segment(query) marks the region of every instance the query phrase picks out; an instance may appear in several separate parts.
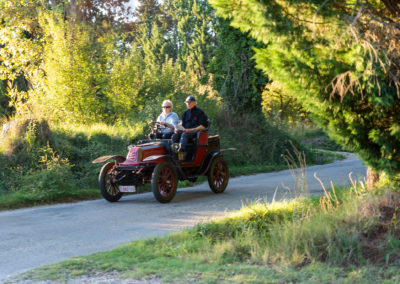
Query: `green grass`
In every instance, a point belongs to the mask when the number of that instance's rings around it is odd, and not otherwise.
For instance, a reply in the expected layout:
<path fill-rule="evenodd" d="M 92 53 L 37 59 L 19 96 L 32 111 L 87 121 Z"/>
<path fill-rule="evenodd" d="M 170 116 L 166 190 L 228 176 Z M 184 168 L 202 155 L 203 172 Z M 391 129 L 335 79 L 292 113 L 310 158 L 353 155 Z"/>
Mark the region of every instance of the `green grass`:
<path fill-rule="evenodd" d="M 201 260 L 185 258 L 178 259 L 165 256 L 155 256 L 155 260 L 145 260 L 130 265 L 125 272 L 121 272 L 119 277 L 122 279 L 150 279 L 156 275 L 162 278 L 163 282 L 182 283 L 369 283 L 373 284 L 378 283 L 398 283 L 400 279 L 398 271 L 398 266 L 394 265 L 385 266 L 383 265 L 370 265 L 342 267 L 333 266 L 322 263 L 313 263 L 301 268 L 288 266 L 275 266 L 243 263 L 215 264 L 208 264 Z M 40 274 L 32 273 L 24 275 L 25 279 L 38 279 L 65 281 L 68 279 L 82 275 L 88 272 L 95 272 L 96 269 L 90 270 L 88 263 L 92 260 L 76 258 L 65 262 L 54 268 L 61 270 L 69 266 L 75 266 L 74 274 L 67 271 L 60 276 L 61 273 L 50 270 L 43 269 Z M 100 266 L 95 268 L 102 268 L 109 263 L 104 258 L 104 266 Z M 123 248 L 129 251 L 128 247 Z M 132 271 L 132 266 L 136 267 Z"/>
<path fill-rule="evenodd" d="M 328 197 L 315 197 L 270 203 L 254 203 L 222 218 L 206 223 L 197 225 L 193 228 L 163 237 L 136 241 L 110 251 L 69 259 L 54 265 L 45 266 L 23 274 L 19 278 L 34 280 L 55 280 L 62 281 L 82 275 L 92 275 L 98 272 L 106 273 L 117 272 L 121 278 L 145 279 L 157 277 L 166 282 L 183 283 L 280 283 L 293 282 L 316 283 L 396 283 L 400 281 L 399 267 L 400 263 L 400 230 L 395 212 L 400 205 L 400 195 L 390 190 L 377 191 L 373 193 L 354 188 L 340 191 Z"/>
<path fill-rule="evenodd" d="M 3 210 L 17 209 L 19 208 L 36 206 L 40 205 L 44 205 L 69 202 L 76 202 L 86 200 L 91 200 L 96 199 L 101 197 L 100 193 L 98 189 L 73 189 L 75 190 L 61 191 L 51 191 L 47 193 L 43 193 L 39 194 L 36 192 L 19 192 L 5 193 L 0 195 L 0 211 Z"/>

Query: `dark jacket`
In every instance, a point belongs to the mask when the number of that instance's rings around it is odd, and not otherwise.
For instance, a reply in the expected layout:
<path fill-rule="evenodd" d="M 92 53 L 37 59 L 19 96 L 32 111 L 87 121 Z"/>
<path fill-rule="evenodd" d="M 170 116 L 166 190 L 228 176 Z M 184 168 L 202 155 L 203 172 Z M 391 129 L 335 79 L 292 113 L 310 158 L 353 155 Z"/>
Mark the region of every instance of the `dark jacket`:
<path fill-rule="evenodd" d="M 185 129 L 195 128 L 196 127 L 200 125 L 204 125 L 202 126 L 206 127 L 208 126 L 208 121 L 207 123 L 208 118 L 204 112 L 204 111 L 199 108 L 196 106 L 191 109 L 186 110 L 182 115 L 182 124 Z"/>

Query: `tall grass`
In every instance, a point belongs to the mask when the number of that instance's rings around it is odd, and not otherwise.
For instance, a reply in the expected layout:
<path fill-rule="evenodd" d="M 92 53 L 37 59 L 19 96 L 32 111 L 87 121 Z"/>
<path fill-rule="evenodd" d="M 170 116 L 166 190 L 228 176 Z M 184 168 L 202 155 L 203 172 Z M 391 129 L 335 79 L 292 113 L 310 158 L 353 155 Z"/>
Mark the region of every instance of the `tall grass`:
<path fill-rule="evenodd" d="M 378 195 L 358 189 L 352 189 L 348 194 L 328 195 L 320 199 L 301 199 L 292 201 L 276 202 L 271 204 L 261 203 L 253 204 L 226 218 L 206 224 L 197 225 L 194 230 L 196 235 L 208 238 L 213 245 L 208 252 L 208 258 L 218 262 L 228 254 L 230 261 L 241 261 L 245 260 L 251 263 L 278 264 L 285 264 L 297 266 L 302 266 L 309 263 L 324 262 L 337 265 L 353 264 L 358 265 L 372 259 L 376 259 L 382 262 L 386 261 L 386 254 L 390 252 L 392 261 L 400 256 L 400 250 L 390 251 L 391 239 L 400 237 L 396 216 L 393 212 L 400 206 L 400 195 L 388 190 Z"/>

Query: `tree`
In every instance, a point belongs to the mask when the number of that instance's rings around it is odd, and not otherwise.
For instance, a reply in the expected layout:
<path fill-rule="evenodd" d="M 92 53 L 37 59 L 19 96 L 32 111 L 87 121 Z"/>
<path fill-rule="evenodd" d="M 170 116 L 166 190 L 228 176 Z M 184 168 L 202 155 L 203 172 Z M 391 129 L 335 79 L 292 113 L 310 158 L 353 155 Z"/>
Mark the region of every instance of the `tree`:
<path fill-rule="evenodd" d="M 171 0 L 159 2 L 155 0 L 141 0 L 140 4 L 136 10 L 135 30 L 133 38 L 133 42 L 142 54 L 146 63 L 154 68 L 160 68 L 167 57 L 180 65 L 182 72 L 191 73 L 206 87 L 212 86 L 219 94 L 230 109 L 242 113 L 255 111 L 260 112 L 261 96 L 266 80 L 261 71 L 254 69 L 255 61 L 251 58 L 254 54 L 253 47 L 262 47 L 263 45 L 243 34 L 239 30 L 229 27 L 228 21 L 216 17 L 208 2 L 204 0 L 191 0 L 179 1 Z"/>
<path fill-rule="evenodd" d="M 279 82 L 292 96 L 297 98 L 313 116 L 317 123 L 323 127 L 331 137 L 348 149 L 357 152 L 366 164 L 378 172 L 383 171 L 392 177 L 400 173 L 400 115 L 399 92 L 400 59 L 398 48 L 400 41 L 400 28 L 398 24 L 399 4 L 388 1 L 326 1 L 320 0 L 298 1 L 280 1 L 270 0 L 264 1 L 244 0 L 239 2 L 234 0 L 210 0 L 213 6 L 221 17 L 232 19 L 232 25 L 246 32 L 268 46 L 256 50 L 256 65 L 275 81 Z"/>
<path fill-rule="evenodd" d="M 79 1 L 75 0 L 70 0 L 65 2 L 57 0 L 55 2 L 54 0 L 49 2 L 52 3 L 52 7 L 62 3 L 63 10 L 65 15 L 65 19 L 80 21 L 89 22 L 101 27 L 103 21 L 104 21 L 113 26 L 121 26 L 133 15 L 131 10 L 128 4 L 130 0 L 83 0 Z"/>
<path fill-rule="evenodd" d="M 113 39 L 108 35 L 100 36 L 96 34 L 94 27 L 83 22 L 72 25 L 63 19 L 61 14 L 57 12 L 42 12 L 39 17 L 40 26 L 43 30 L 43 40 L 44 44 L 43 57 L 38 73 L 32 82 L 33 88 L 30 92 L 31 96 L 29 102 L 38 107 L 43 114 L 48 118 L 80 122 L 107 121 L 109 113 L 106 107 L 109 99 L 104 92 L 109 80 L 108 64 L 113 55 L 112 46 Z"/>
<path fill-rule="evenodd" d="M 215 46 L 215 17 L 213 17 L 211 8 L 206 0 L 186 0 L 182 1 L 168 0 L 164 4 L 164 10 L 171 16 L 173 23 L 172 28 L 168 35 L 169 41 L 173 43 L 176 51 L 176 60 L 181 65 L 183 70 L 189 70 L 195 74 L 202 83 L 208 82 L 208 76 L 207 67 L 213 55 L 213 49 Z"/>
<path fill-rule="evenodd" d="M 221 18 L 218 18 L 216 29 L 216 45 L 213 57 L 208 67 L 209 72 L 213 73 L 213 79 L 214 87 L 223 99 L 230 110 L 239 113 L 245 113 L 260 112 L 261 98 L 261 94 L 268 79 L 261 73 L 263 72 L 255 68 L 255 62 L 252 58 L 254 55 L 253 47 L 261 47 L 265 45 L 258 43 L 247 35 L 242 33 L 238 30 L 229 26 L 229 22 Z"/>
<path fill-rule="evenodd" d="M 267 119 L 274 124 L 278 125 L 282 125 L 286 122 L 293 125 L 300 121 L 304 120 L 306 118 L 306 114 L 301 104 L 294 98 L 288 95 L 282 87 L 278 82 L 271 82 L 265 86 L 265 88 L 262 94 L 262 110 Z"/>
<path fill-rule="evenodd" d="M 129 0 L 88 0 L 80 1 L 72 0 L 68 1 L 54 0 L 48 1 L 36 0 L 26 1 L 9 0 L 0 2 L 0 80 L 8 81 L 11 88 L 6 89 L 5 94 L 11 97 L 11 101 L 16 108 L 17 104 L 25 108 L 29 105 L 24 103 L 29 99 L 29 95 L 34 91 L 36 101 L 49 94 L 39 94 L 45 86 L 50 90 L 51 86 L 39 84 L 47 74 L 50 82 L 52 74 L 46 72 L 49 67 L 49 62 L 52 60 L 61 62 L 70 59 L 74 62 L 69 67 L 75 66 L 78 73 L 65 77 L 71 79 L 75 76 L 84 75 L 78 70 L 85 70 L 85 66 L 77 67 L 72 54 L 76 49 L 74 45 L 75 41 L 79 43 L 79 39 L 75 35 L 80 34 L 84 25 L 92 30 L 91 37 L 85 37 L 86 41 L 90 38 L 91 43 L 86 43 L 86 48 L 93 47 L 92 56 L 85 59 L 90 60 L 99 58 L 98 49 L 105 34 L 109 33 L 116 29 L 121 29 L 130 12 L 126 4 Z M 51 31 L 46 30 L 46 21 L 40 22 L 41 15 L 57 15 L 59 23 L 64 24 L 64 39 L 73 40 L 69 43 L 71 48 L 69 55 L 65 58 L 50 58 L 45 56 L 51 53 L 48 46 L 55 42 L 50 40 Z M 82 92 L 82 96 L 94 90 L 97 97 L 103 96 L 99 86 L 101 80 L 88 79 L 89 87 Z M 73 102 L 80 102 L 79 93 Z M 98 100 L 95 100 L 91 107 L 96 108 Z M 100 62 L 104 58 L 92 63 L 91 67 Z M 57 39 L 61 42 L 63 35 L 59 34 Z M 97 74 L 101 74 L 92 70 L 92 77 Z M 56 92 L 57 87 L 53 85 L 52 90 Z M 65 101 L 61 95 L 59 103 Z M 73 104 L 67 104 L 66 109 L 73 106 Z M 82 48 L 82 52 L 88 51 Z M 62 83 L 59 87 L 65 87 Z M 64 89 L 60 88 L 59 93 Z"/>
<path fill-rule="evenodd" d="M 170 30 L 172 24 L 172 20 L 169 14 L 166 13 L 163 8 L 157 0 L 138 0 L 139 5 L 135 10 L 133 14 L 135 18 L 135 27 L 145 27 L 147 31 L 151 31 L 154 25 L 158 26 L 166 30 Z"/>

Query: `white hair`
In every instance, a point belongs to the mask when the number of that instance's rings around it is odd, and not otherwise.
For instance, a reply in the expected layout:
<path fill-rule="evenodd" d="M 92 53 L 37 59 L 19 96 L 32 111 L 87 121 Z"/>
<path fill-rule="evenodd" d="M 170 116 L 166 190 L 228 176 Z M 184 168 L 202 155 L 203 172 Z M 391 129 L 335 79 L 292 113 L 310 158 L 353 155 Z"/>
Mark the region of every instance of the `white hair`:
<path fill-rule="evenodd" d="M 164 100 L 162 103 L 163 106 L 166 102 L 167 103 L 171 106 L 171 110 L 173 108 L 173 104 L 171 100 Z"/>

